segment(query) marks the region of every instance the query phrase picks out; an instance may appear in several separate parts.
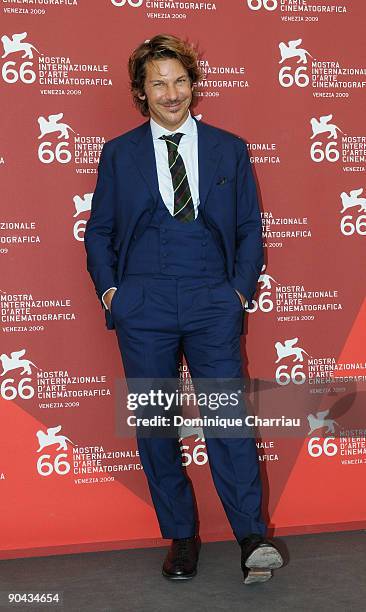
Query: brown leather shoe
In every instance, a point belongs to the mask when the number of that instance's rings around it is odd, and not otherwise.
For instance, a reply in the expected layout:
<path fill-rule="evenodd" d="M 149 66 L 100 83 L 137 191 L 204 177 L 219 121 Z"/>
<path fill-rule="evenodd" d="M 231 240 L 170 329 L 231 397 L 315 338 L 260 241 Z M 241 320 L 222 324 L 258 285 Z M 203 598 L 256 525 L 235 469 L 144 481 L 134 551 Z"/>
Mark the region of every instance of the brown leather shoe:
<path fill-rule="evenodd" d="M 197 572 L 197 565 L 200 547 L 200 540 L 199 536 L 194 536 L 189 538 L 173 539 L 165 559 L 162 569 L 162 574 L 166 577 L 173 580 L 184 580 L 189 579 L 195 576 Z"/>

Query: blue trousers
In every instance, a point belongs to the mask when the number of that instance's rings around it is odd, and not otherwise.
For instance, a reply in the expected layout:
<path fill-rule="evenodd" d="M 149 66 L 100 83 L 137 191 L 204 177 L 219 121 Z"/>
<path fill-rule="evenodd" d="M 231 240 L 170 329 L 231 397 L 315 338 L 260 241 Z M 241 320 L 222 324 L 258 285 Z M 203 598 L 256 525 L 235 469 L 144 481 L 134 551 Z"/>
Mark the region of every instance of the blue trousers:
<path fill-rule="evenodd" d="M 154 275 L 129 275 L 124 276 L 112 300 L 111 308 L 126 378 L 170 379 L 178 380 L 180 356 L 183 350 L 193 383 L 197 379 L 239 379 L 243 377 L 240 344 L 240 332 L 243 313 L 239 297 L 225 278 L 219 279 L 184 277 L 177 278 Z M 236 539 L 240 541 L 250 533 L 265 534 L 266 528 L 261 516 L 261 501 L 262 493 L 256 444 L 253 437 L 204 437 L 213 481 Z M 178 437 L 138 437 L 137 441 L 142 465 L 144 469 L 163 538 L 186 538 L 198 532 L 191 484 L 184 471 Z"/>

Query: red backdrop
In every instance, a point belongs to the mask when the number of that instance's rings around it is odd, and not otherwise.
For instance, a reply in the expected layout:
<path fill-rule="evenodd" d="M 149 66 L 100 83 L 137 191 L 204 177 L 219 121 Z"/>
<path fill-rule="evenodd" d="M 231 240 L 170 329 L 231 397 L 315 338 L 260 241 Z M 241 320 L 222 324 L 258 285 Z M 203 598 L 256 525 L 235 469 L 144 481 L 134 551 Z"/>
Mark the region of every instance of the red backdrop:
<path fill-rule="evenodd" d="M 365 130 L 361 113 L 366 77 L 361 55 L 366 9 L 362 1 L 343 2 L 336 0 L 218 0 L 214 2 L 179 2 L 139 0 L 2 0 L 2 138 L 0 146 L 0 170 L 2 174 L 1 257 L 1 405 L 0 488 L 2 493 L 1 556 L 6 557 L 160 544 L 160 534 L 134 440 L 118 437 L 115 428 L 115 381 L 123 372 L 115 334 L 105 329 L 104 318 L 86 269 L 83 233 L 95 184 L 98 159 L 103 142 L 144 122 L 131 103 L 126 65 L 129 54 L 140 42 L 162 31 L 182 36 L 199 45 L 206 77 L 194 113 L 205 121 L 246 138 L 260 189 L 267 265 L 259 282 L 255 308 L 248 316 L 247 334 L 242 348 L 248 373 L 263 391 L 249 396 L 259 415 L 271 405 L 273 414 L 299 414 L 309 427 L 309 436 L 276 437 L 276 431 L 262 428 L 258 444 L 265 487 L 264 511 L 275 535 L 365 526 L 365 492 L 366 431 L 362 426 L 361 388 L 366 377 L 365 356 L 364 244 L 366 231 Z M 203 540 L 227 539 L 233 536 L 212 484 L 203 443 L 193 436 L 183 439 L 184 462 L 195 486 Z"/>

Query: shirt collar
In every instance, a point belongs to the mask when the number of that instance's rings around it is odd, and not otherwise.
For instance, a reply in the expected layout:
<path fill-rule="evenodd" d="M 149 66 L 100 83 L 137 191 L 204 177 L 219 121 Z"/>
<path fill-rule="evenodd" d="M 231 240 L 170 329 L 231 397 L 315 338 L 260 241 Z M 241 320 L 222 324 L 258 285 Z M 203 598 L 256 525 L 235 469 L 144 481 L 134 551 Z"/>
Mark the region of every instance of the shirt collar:
<path fill-rule="evenodd" d="M 187 118 L 185 121 L 176 131 L 184 134 L 188 136 L 193 136 L 197 128 L 195 121 L 192 116 L 190 111 Z M 150 118 L 150 123 L 152 134 L 153 140 L 157 140 L 163 135 L 167 135 L 175 133 L 175 132 L 170 131 L 165 128 L 161 126 L 152 118 Z"/>

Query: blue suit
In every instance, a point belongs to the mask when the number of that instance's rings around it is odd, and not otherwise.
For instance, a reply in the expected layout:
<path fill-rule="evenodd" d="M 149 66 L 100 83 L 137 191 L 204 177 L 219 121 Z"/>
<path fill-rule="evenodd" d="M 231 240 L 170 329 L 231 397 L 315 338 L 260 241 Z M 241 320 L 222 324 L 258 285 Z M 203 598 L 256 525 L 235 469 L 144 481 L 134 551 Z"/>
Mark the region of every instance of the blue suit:
<path fill-rule="evenodd" d="M 178 387 L 180 355 L 184 353 L 196 392 L 217 390 L 224 378 L 224 389 L 234 389 L 242 378 L 240 338 L 243 328 L 244 312 L 235 288 L 251 301 L 263 261 L 260 215 L 255 186 L 246 146 L 238 137 L 198 121 L 199 203 L 197 220 L 182 224 L 169 213 L 160 195 L 150 124 L 146 122 L 141 126 L 107 143 L 102 150 L 98 179 L 85 234 L 88 266 L 99 300 L 108 287 L 118 287 L 111 301 L 111 311 L 106 311 L 107 329 L 115 329 L 129 389 L 136 380 L 151 380 L 160 388 L 167 384 L 170 391 Z M 214 483 L 235 536 L 239 541 L 251 533 L 266 533 L 261 514 L 261 486 L 255 440 L 240 430 L 231 435 L 204 428 L 208 459 Z M 137 443 L 163 538 L 182 538 L 191 536 L 199 530 L 192 489 L 181 464 L 181 457 L 176 428 L 167 431 L 163 428 L 148 433 L 137 430 Z M 241 400 L 237 407 L 217 411 L 222 416 L 239 417 L 246 413 Z M 214 416 L 206 407 L 200 409 L 201 416 Z"/>
<path fill-rule="evenodd" d="M 98 179 L 92 202 L 92 211 L 85 230 L 85 245 L 87 252 L 87 268 L 92 277 L 97 294 L 103 308 L 101 297 L 108 288 L 119 284 L 123 274 L 128 249 L 131 242 L 142 234 L 157 206 L 159 195 L 159 190 L 154 151 L 149 120 L 140 126 L 104 144 L 100 159 Z M 231 284 L 250 301 L 254 294 L 263 263 L 262 230 L 256 187 L 246 146 L 242 139 L 230 133 L 197 120 L 198 140 L 200 211 L 218 244 L 225 254 L 227 274 Z M 109 311 L 105 310 L 107 329 L 114 329 L 114 323 Z"/>

